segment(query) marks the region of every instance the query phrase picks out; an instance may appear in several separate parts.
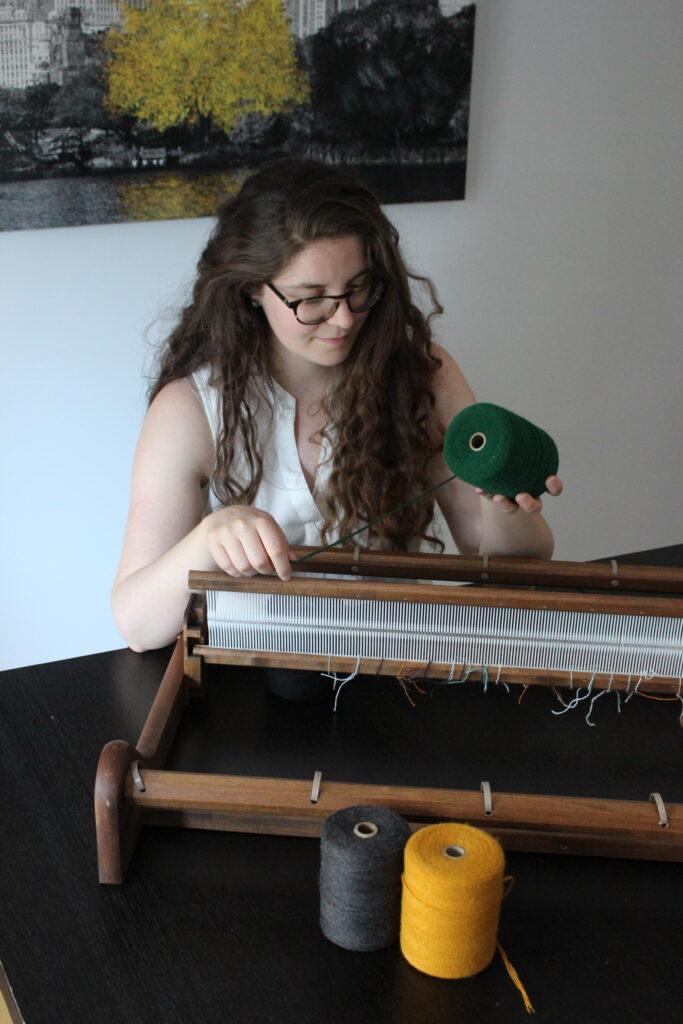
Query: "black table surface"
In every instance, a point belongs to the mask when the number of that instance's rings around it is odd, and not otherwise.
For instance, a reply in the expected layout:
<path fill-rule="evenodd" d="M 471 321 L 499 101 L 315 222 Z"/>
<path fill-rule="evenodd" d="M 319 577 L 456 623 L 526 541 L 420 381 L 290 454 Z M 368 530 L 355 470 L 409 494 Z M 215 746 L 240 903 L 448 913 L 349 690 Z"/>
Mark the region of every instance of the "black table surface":
<path fill-rule="evenodd" d="M 1 673 L 0 679 L 0 959 L 20 1013 L 27 1024 L 158 1024 L 162 1022 L 317 1024 L 372 1021 L 376 1024 L 463 1024 L 524 1021 L 528 1015 L 499 958 L 475 978 L 445 982 L 420 973 L 404 960 L 397 946 L 373 953 L 351 953 L 327 941 L 319 931 L 318 840 L 145 827 L 123 886 L 98 885 L 92 795 L 99 750 L 112 738 L 136 741 L 168 659 L 169 650 L 139 655 L 122 650 Z M 205 696 L 189 704 L 167 766 L 175 769 L 311 778 L 318 768 L 327 778 L 478 789 L 483 778 L 495 789 L 646 800 L 655 789 L 671 802 L 683 802 L 681 703 L 608 696 L 565 713 L 551 691 L 498 686 L 429 687 L 410 704 L 396 680 L 357 678 L 343 689 L 336 714 L 330 704 L 294 704 L 271 694 L 257 669 L 214 672 Z M 506 866 L 516 883 L 503 905 L 499 937 L 543 1022 L 677 1022 L 683 1020 L 683 870 L 673 863 L 509 853 Z M 683 545 L 622 557 L 621 561 L 682 565 Z"/>

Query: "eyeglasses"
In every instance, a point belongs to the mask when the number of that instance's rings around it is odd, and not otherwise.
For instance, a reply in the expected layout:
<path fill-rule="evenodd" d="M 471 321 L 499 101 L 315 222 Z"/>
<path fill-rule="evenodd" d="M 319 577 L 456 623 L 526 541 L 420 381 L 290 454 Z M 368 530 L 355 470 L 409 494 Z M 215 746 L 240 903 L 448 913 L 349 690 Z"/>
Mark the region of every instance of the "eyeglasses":
<path fill-rule="evenodd" d="M 346 300 L 349 310 L 353 313 L 360 313 L 369 310 L 379 299 L 383 290 L 382 283 L 373 278 L 369 279 L 355 286 L 345 293 L 338 295 L 326 295 L 292 300 L 288 300 L 271 282 L 265 282 L 273 292 L 294 314 L 298 322 L 305 325 L 313 325 L 321 323 L 329 319 L 336 313 L 342 300 Z"/>

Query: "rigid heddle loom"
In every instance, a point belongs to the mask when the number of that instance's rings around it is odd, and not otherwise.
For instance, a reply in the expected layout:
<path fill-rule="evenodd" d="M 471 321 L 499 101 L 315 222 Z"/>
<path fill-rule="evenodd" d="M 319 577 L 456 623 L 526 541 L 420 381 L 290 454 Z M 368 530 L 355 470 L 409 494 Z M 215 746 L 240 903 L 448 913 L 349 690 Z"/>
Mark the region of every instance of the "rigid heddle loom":
<path fill-rule="evenodd" d="M 337 678 L 380 675 L 445 684 L 474 680 L 561 688 L 569 696 L 610 690 L 681 698 L 683 671 L 683 569 L 602 563 L 547 562 L 531 559 L 334 550 L 315 553 L 303 548 L 294 551 L 305 573 L 286 582 L 264 576 L 235 579 L 222 573 L 190 572 L 189 587 L 193 592 L 183 630 L 136 746 L 119 739 L 104 746 L 94 789 L 100 882 L 121 883 L 141 824 L 160 824 L 233 831 L 316 836 L 328 814 L 351 804 L 379 804 L 399 812 L 416 828 L 433 821 L 457 820 L 491 830 L 507 849 L 683 860 L 683 805 L 665 803 L 666 793 L 641 794 L 633 801 L 502 792 L 492 795 L 486 780 L 478 791 L 336 782 L 317 772 L 312 781 L 162 770 L 188 696 L 203 694 L 208 665 L 268 667 L 319 671 Z"/>

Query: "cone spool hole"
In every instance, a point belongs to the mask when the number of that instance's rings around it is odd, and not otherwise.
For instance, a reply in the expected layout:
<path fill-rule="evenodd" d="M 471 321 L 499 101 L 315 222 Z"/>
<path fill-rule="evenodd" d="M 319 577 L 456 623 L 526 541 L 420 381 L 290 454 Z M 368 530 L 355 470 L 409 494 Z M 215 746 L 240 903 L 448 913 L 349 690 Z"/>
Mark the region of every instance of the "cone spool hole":
<path fill-rule="evenodd" d="M 450 845 L 445 847 L 442 852 L 444 856 L 450 859 L 458 859 L 462 857 L 466 854 L 466 850 L 462 847 L 457 845 Z"/>
<path fill-rule="evenodd" d="M 363 822 L 360 822 L 355 825 L 353 830 L 354 834 L 360 838 L 369 838 L 377 835 L 379 830 L 376 824 L 367 821 Z"/>

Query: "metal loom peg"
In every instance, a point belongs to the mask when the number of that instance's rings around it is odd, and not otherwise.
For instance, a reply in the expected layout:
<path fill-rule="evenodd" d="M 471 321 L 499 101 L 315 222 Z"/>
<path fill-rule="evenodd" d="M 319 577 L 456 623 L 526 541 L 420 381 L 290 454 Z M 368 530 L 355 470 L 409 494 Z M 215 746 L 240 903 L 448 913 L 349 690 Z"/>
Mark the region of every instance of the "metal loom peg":
<path fill-rule="evenodd" d="M 141 762 L 137 760 L 131 763 L 131 772 L 136 789 L 141 792 L 145 792 L 146 788 L 141 776 L 140 769 Z"/>
<path fill-rule="evenodd" d="M 311 793 L 310 799 L 311 803 L 318 803 L 322 775 L 322 771 L 315 771 L 314 774 Z"/>
<path fill-rule="evenodd" d="M 663 800 L 659 792 L 650 793 L 649 802 L 654 802 L 657 808 L 659 815 L 659 826 L 664 827 L 668 827 L 669 823 L 666 808 Z"/>

